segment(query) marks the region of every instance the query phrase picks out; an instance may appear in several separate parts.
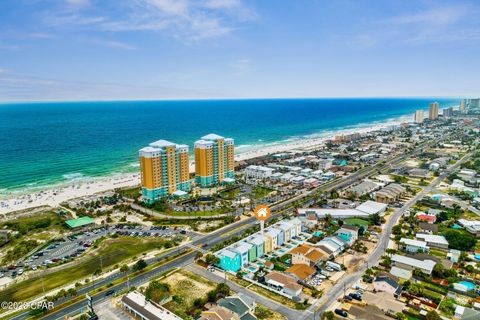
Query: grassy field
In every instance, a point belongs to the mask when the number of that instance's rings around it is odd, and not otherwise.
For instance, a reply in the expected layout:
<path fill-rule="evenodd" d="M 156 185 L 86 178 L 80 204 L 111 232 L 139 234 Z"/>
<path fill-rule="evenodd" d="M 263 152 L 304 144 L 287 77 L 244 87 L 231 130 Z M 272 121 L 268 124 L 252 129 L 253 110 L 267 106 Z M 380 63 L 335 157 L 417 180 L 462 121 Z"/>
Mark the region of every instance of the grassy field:
<path fill-rule="evenodd" d="M 256 186 L 258 187 L 255 187 L 252 193 L 253 197 L 253 198 L 257 199 L 262 198 L 266 196 L 271 192 L 273 191 L 273 189 L 265 188 L 266 187 L 262 187 Z"/>
<path fill-rule="evenodd" d="M 356 218 L 349 218 L 351 219 L 346 219 L 345 222 L 346 224 L 351 225 L 363 226 L 368 227 L 369 223 L 368 221 L 362 219 Z"/>
<path fill-rule="evenodd" d="M 205 216 L 211 216 L 228 213 L 228 210 L 222 209 L 217 209 L 213 210 L 204 211 L 184 212 L 179 212 L 173 211 L 165 213 L 162 214 L 164 214 L 172 216 L 196 216 L 200 217 Z"/>
<path fill-rule="evenodd" d="M 141 193 L 141 188 L 139 187 L 133 187 L 135 188 L 124 189 L 118 190 L 118 193 L 123 196 L 127 198 L 133 199 L 137 199 L 140 197 Z"/>
<path fill-rule="evenodd" d="M 102 263 L 104 270 L 127 259 L 137 256 L 144 252 L 159 248 L 164 241 L 161 239 L 145 239 L 124 237 L 113 239 L 104 240 L 97 252 L 84 260 L 74 264 L 70 267 L 45 275 L 42 282 L 41 273 L 27 280 L 15 284 L 0 292 L 0 301 L 23 301 L 35 297 L 43 292 L 42 283 L 46 292 L 53 289 L 75 282 L 90 275 L 96 270 L 100 268 L 100 264 Z"/>
<path fill-rule="evenodd" d="M 215 288 L 216 284 L 204 278 L 185 270 L 181 269 L 161 280 L 162 283 L 167 283 L 170 288 L 170 294 L 176 298 L 174 298 L 163 306 L 173 312 L 180 315 L 185 314 L 192 305 L 195 299 L 205 297 L 207 293 Z"/>

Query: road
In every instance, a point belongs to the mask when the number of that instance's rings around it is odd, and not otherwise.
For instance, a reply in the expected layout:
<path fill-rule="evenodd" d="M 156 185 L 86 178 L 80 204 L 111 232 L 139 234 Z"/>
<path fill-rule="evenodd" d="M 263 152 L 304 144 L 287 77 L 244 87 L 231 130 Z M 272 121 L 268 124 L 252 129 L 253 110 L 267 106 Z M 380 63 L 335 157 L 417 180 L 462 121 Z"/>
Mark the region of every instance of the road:
<path fill-rule="evenodd" d="M 359 180 L 381 171 L 388 170 L 392 167 L 402 162 L 408 157 L 421 152 L 424 148 L 439 142 L 438 140 L 434 140 L 422 144 L 410 152 L 394 156 L 393 158 L 382 163 L 378 163 L 372 166 L 363 168 L 344 178 L 326 183 L 304 194 L 296 196 L 280 203 L 271 206 L 272 214 L 271 219 L 279 215 L 281 211 L 289 206 L 294 202 L 308 198 L 320 192 L 328 192 L 348 186 Z M 208 250 L 216 244 L 224 241 L 234 236 L 243 234 L 245 230 L 255 225 L 258 221 L 252 217 L 225 227 L 207 235 L 195 239 L 189 244 Z M 134 283 L 138 284 L 146 282 L 157 275 L 169 269 L 181 267 L 194 259 L 196 252 L 191 252 L 180 258 L 155 268 L 144 274 L 131 279 L 130 284 Z M 126 276 L 118 272 L 106 278 L 77 289 L 77 296 L 82 296 L 96 288 L 107 285 L 113 281 Z M 63 319 L 64 316 L 78 311 L 84 308 L 87 300 L 83 299 L 63 309 L 54 312 L 42 319 Z M 190 250 L 185 244 L 174 249 L 168 253 L 152 258 L 147 261 L 149 265 L 160 261 L 168 257 L 171 257 Z M 112 287 L 115 291 L 120 291 L 127 288 L 127 283 L 125 282 Z M 11 319 L 28 319 L 28 312 L 24 312 Z M 55 305 L 61 304 L 73 298 L 68 298 L 57 301 Z M 101 294 L 94 295 L 94 300 L 98 299 L 102 301 Z M 313 306 L 305 312 L 311 314 L 313 310 Z M 379 252 L 377 257 L 381 257 L 381 252 Z M 329 292 L 328 296 L 334 296 Z M 353 275 L 349 275 L 348 278 L 353 277 Z"/>
<path fill-rule="evenodd" d="M 188 266 L 187 265 L 186 269 L 211 281 L 217 283 L 226 282 L 226 284 L 234 291 L 238 293 L 239 292 L 251 298 L 258 303 L 262 304 L 268 308 L 276 311 L 284 315 L 289 319 L 296 319 L 303 314 L 299 311 L 291 309 L 269 299 L 262 295 L 247 289 L 227 279 L 226 281 L 225 278 L 211 272 L 195 264 L 192 264 Z"/>
<path fill-rule="evenodd" d="M 392 231 L 393 226 L 397 223 L 398 219 L 417 202 L 433 190 L 435 190 L 435 187 L 451 173 L 456 170 L 459 166 L 471 156 L 471 153 L 466 155 L 456 163 L 448 168 L 435 179 L 426 187 L 401 207 L 394 212 L 384 227 L 378 244 L 361 269 L 355 273 L 349 274 L 341 279 L 329 290 L 327 295 L 325 295 L 305 311 L 300 319 L 315 319 L 316 314 L 320 315 L 328 309 L 330 305 L 342 296 L 343 296 L 344 290 L 352 287 L 361 277 L 367 268 L 378 264 L 379 261 L 388 245 Z"/>

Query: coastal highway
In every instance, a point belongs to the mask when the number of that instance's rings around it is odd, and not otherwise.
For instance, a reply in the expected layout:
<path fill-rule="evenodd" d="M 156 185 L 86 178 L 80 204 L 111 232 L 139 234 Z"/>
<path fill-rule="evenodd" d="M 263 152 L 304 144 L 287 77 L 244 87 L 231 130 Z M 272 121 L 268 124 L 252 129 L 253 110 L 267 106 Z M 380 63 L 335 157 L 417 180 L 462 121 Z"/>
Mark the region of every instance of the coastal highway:
<path fill-rule="evenodd" d="M 408 210 L 418 201 L 435 189 L 435 187 L 451 173 L 458 169 L 460 165 L 470 158 L 473 153 L 469 153 L 456 163 L 443 172 L 426 187 L 422 190 L 414 197 L 408 201 L 400 208 L 393 213 L 384 227 L 380 237 L 379 242 L 374 250 L 369 256 L 367 260 L 360 270 L 347 275 L 342 278 L 329 290 L 328 295 L 325 295 L 314 304 L 309 307 L 304 313 L 302 319 L 309 320 L 313 318 L 314 320 L 316 313 L 320 315 L 328 309 L 330 305 L 342 296 L 343 296 L 344 290 L 352 287 L 361 277 L 367 268 L 378 264 L 379 261 L 388 245 L 392 231 L 393 226 L 395 226 L 401 216 Z"/>
<path fill-rule="evenodd" d="M 193 244 L 204 250 L 208 250 L 216 244 L 234 236 L 243 234 L 245 230 L 253 226 L 257 223 L 256 219 L 252 217 L 227 226 L 207 235 L 195 238 L 189 245 L 183 245 L 176 248 L 169 252 L 150 259 L 146 262 L 150 265 L 161 261 L 168 257 L 175 256 L 183 252 L 189 252 L 186 255 L 168 262 L 149 271 L 141 275 L 133 276 L 129 281 L 130 286 L 144 283 L 157 276 L 167 270 L 180 267 L 191 262 L 197 253 L 189 251 Z M 363 168 L 344 178 L 326 183 L 308 192 L 289 199 L 277 204 L 271 205 L 272 215 L 271 219 L 277 216 L 285 209 L 289 207 L 293 202 L 299 201 L 321 192 L 328 192 L 348 186 L 359 180 L 381 171 L 387 170 L 403 161 L 408 157 L 417 154 L 425 148 L 439 142 L 438 140 L 433 140 L 422 144 L 410 152 L 397 155 L 390 159 L 372 166 Z M 87 300 L 83 299 L 59 310 L 55 310 L 41 319 L 63 319 L 64 316 L 74 313 L 84 308 Z M 89 284 L 77 290 L 77 297 L 82 296 L 86 293 L 110 283 L 125 276 L 125 274 L 118 272 L 108 277 Z M 128 287 L 127 281 L 126 281 L 110 288 L 118 292 Z M 17 315 L 10 319 L 28 319 L 29 315 L 27 311 Z M 94 301 L 102 301 L 104 293 L 100 293 L 93 296 Z M 55 305 L 62 304 L 73 298 L 67 298 L 58 301 Z"/>

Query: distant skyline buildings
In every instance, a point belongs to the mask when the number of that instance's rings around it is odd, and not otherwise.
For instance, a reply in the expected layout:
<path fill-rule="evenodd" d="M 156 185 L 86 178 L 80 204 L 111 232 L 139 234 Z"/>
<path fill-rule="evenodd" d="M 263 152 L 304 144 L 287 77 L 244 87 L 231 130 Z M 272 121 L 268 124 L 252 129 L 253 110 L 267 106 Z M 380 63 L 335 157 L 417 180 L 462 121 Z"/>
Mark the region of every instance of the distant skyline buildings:
<path fill-rule="evenodd" d="M 439 111 L 439 103 L 437 102 L 431 102 L 429 106 L 429 118 L 430 120 L 434 120 L 438 119 Z"/>
<path fill-rule="evenodd" d="M 420 109 L 415 111 L 414 120 L 415 123 L 419 124 L 423 123 L 424 119 L 424 110 L 422 109 Z"/>

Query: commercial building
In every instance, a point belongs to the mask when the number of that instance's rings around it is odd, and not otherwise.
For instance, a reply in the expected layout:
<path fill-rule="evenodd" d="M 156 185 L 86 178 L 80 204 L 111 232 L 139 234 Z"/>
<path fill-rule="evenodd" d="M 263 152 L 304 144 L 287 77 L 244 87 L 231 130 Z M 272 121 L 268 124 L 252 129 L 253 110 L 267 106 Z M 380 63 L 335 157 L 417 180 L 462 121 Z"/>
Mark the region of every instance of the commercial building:
<path fill-rule="evenodd" d="M 83 217 L 69 220 L 65 221 L 65 222 L 69 228 L 74 229 L 76 229 L 88 226 L 96 223 L 95 222 L 91 217 L 85 216 Z"/>
<path fill-rule="evenodd" d="M 172 312 L 153 302 L 146 299 L 144 295 L 136 291 L 131 291 L 126 295 L 122 297 L 121 301 L 122 305 L 129 313 L 134 314 L 135 318 L 138 318 L 142 320 L 181 320 L 182 318 L 178 317 Z"/>
<path fill-rule="evenodd" d="M 386 210 L 389 205 L 369 200 L 360 205 L 354 209 L 350 208 L 298 208 L 297 212 L 300 217 L 305 217 L 315 213 L 318 219 L 324 219 L 328 215 L 335 219 L 346 219 L 356 217 L 362 217 L 367 218 L 373 214 L 378 214 L 382 216 Z"/>
<path fill-rule="evenodd" d="M 175 194 L 182 195 L 191 190 L 191 182 L 189 178 L 189 154 L 187 145 L 180 145 L 164 140 L 158 140 L 139 150 L 141 175 L 142 195 L 144 200 L 150 202 L 163 197 Z"/>
<path fill-rule="evenodd" d="M 274 169 L 267 167 L 263 166 L 251 165 L 247 167 L 246 167 L 244 171 L 245 178 L 264 179 L 269 178 L 275 171 Z"/>
<path fill-rule="evenodd" d="M 424 111 L 422 110 L 416 110 L 415 113 L 414 118 L 414 122 L 418 124 L 419 124 L 423 123 L 424 119 Z"/>
<path fill-rule="evenodd" d="M 196 175 L 195 179 L 198 185 L 202 187 L 209 187 L 222 182 L 226 179 L 235 179 L 234 164 L 234 140 L 230 138 L 225 138 L 215 134 L 208 134 L 195 142 L 195 171 Z"/>
<path fill-rule="evenodd" d="M 439 103 L 437 102 L 431 102 L 429 106 L 429 118 L 430 120 L 434 120 L 438 119 L 439 111 Z"/>

